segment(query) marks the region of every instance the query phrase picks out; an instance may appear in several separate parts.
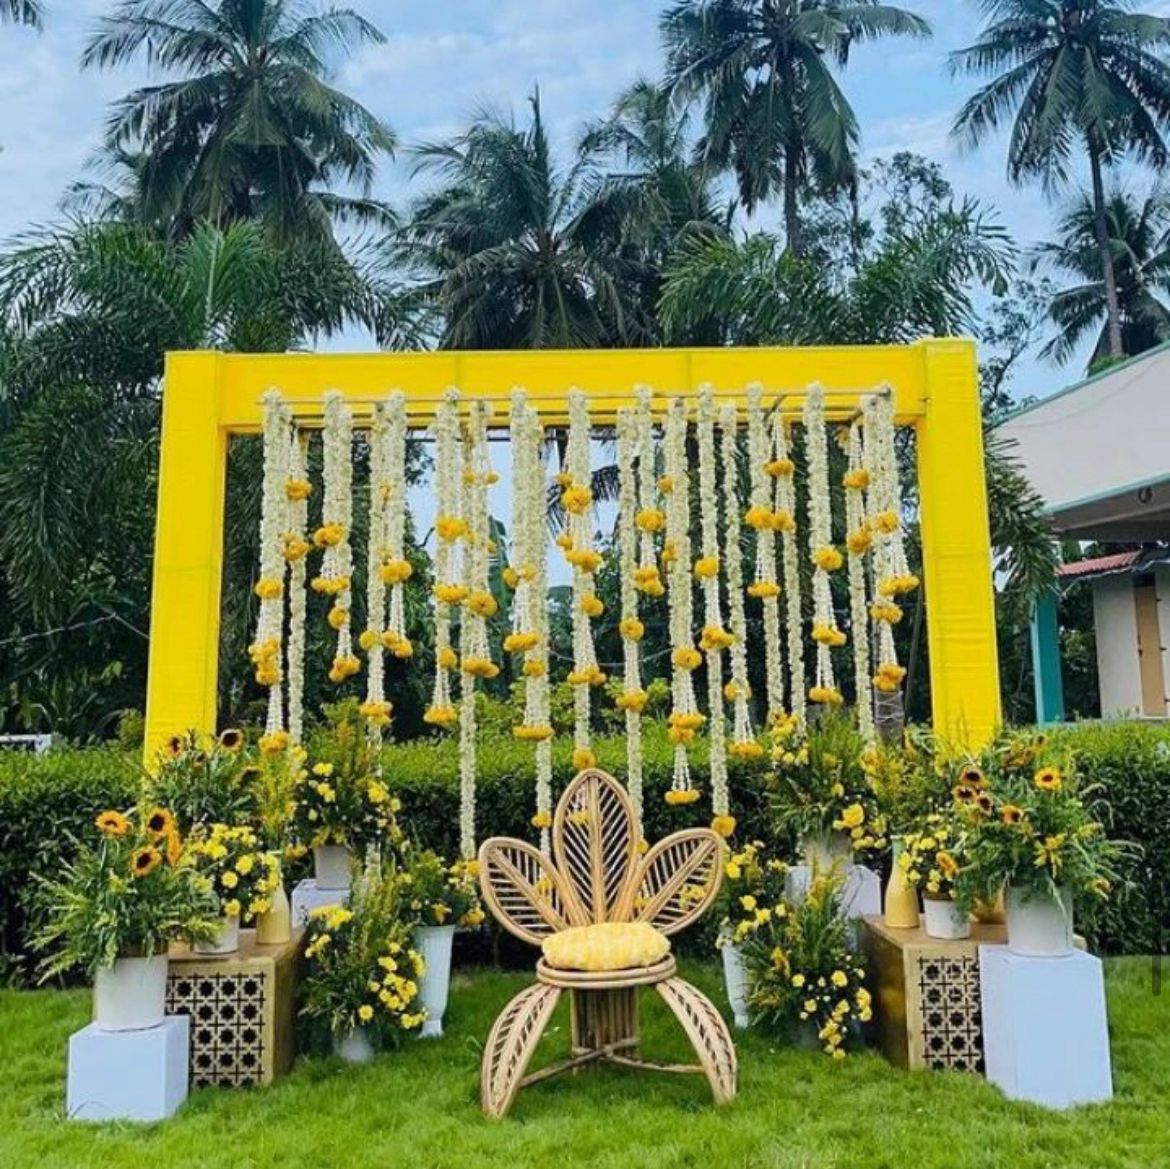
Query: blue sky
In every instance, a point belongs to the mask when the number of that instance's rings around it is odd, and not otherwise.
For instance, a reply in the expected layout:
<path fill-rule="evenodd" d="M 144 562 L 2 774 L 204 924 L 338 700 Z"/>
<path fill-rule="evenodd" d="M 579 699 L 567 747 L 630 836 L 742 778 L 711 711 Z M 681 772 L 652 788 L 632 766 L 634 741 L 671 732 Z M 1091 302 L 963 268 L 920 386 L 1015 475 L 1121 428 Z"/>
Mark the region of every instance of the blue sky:
<path fill-rule="evenodd" d="M 660 59 L 656 25 L 661 0 L 348 0 L 388 34 L 387 44 L 366 48 L 339 68 L 337 83 L 391 123 L 404 143 L 441 137 L 457 129 L 480 103 L 517 107 L 535 82 L 540 84 L 546 116 L 559 142 L 568 145 L 586 120 L 605 111 L 615 94 L 640 75 L 655 75 Z M 44 34 L 5 27 L 0 38 L 0 237 L 53 218 L 60 195 L 99 142 L 106 105 L 145 76 L 128 71 L 80 74 L 76 65 L 81 47 L 96 17 L 112 8 L 111 0 L 47 0 L 48 20 Z M 859 48 L 843 82 L 860 119 L 867 155 L 884 155 L 906 148 L 940 161 L 956 187 L 998 207 L 1005 224 L 1024 245 L 1046 236 L 1052 213 L 1037 190 L 1014 190 L 1003 179 L 1003 144 L 992 144 L 975 155 L 961 156 L 947 139 L 950 120 L 973 83 L 949 78 L 944 67 L 947 52 L 971 42 L 979 25 L 973 3 L 949 0 L 903 0 L 933 23 L 936 36 L 929 42 L 890 42 Z M 1061 369 L 1030 361 L 1015 389 L 1040 396 L 1076 378 L 1080 364 Z M 401 202 L 407 189 L 408 162 L 385 164 L 379 193 Z M 1144 9 L 1170 15 L 1170 0 L 1147 0 Z"/>

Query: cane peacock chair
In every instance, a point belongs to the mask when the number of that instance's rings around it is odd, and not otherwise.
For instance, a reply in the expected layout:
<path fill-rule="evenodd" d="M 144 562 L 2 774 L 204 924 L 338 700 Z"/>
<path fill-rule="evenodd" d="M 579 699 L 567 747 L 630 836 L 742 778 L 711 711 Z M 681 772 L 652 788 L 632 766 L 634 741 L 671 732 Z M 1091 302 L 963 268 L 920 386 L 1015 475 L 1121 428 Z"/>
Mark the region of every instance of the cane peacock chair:
<path fill-rule="evenodd" d="M 504 929 L 543 951 L 536 968 L 537 982 L 514 997 L 494 1023 L 485 1046 L 481 1074 L 481 1101 L 488 1117 L 503 1117 L 520 1088 L 568 1070 L 604 1062 L 630 1068 L 705 1074 L 717 1104 L 726 1103 L 736 1094 L 737 1062 L 732 1038 L 721 1015 L 706 997 L 679 977 L 667 937 L 695 922 L 715 899 L 723 876 L 723 844 L 708 828 L 676 832 L 644 852 L 630 797 L 612 776 L 589 768 L 572 779 L 558 803 L 552 825 L 552 860 L 523 840 L 491 838 L 480 849 L 480 881 L 485 902 Z M 665 1065 L 641 1060 L 638 996 L 644 987 L 653 987 L 676 1017 L 699 1058 L 698 1065 Z M 571 998 L 571 1052 L 569 1058 L 526 1075 L 528 1064 L 565 990 Z"/>

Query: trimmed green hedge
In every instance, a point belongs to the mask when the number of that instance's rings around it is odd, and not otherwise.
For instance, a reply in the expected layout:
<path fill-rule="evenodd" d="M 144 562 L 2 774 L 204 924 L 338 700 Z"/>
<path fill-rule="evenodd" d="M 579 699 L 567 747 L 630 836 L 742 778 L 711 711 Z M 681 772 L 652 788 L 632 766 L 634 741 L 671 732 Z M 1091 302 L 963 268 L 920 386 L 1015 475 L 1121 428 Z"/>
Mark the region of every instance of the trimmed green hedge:
<path fill-rule="evenodd" d="M 68 854 L 68 837 L 86 835 L 99 810 L 132 804 L 140 778 L 137 756 L 112 748 L 82 750 L 62 749 L 41 757 L 0 752 L 0 981 L 24 981 L 31 975 L 26 939 L 35 927 L 36 874 L 53 873 Z M 1138 843 L 1141 853 L 1130 865 L 1126 884 L 1098 913 L 1082 922 L 1095 947 L 1107 952 L 1160 953 L 1170 932 L 1170 727 L 1138 723 L 1071 726 L 1057 733 L 1075 743 L 1083 771 L 1101 785 L 1113 808 L 1112 835 Z M 402 825 L 411 836 L 452 856 L 458 847 L 458 759 L 453 737 L 388 746 L 385 752 L 385 774 L 403 802 Z M 479 779 L 477 787 L 477 836 L 516 835 L 533 840 L 533 749 L 508 737 L 487 737 L 479 744 Z M 646 835 L 652 842 L 678 828 L 708 822 L 711 814 L 703 744 L 694 753 L 695 782 L 704 792 L 698 805 L 670 808 L 662 798 L 671 781 L 672 751 L 661 727 L 649 727 L 644 746 Z M 760 764 L 733 765 L 730 791 L 740 839 L 771 839 L 772 831 Z M 625 739 L 614 736 L 595 743 L 600 765 L 620 776 L 625 772 Z M 554 745 L 554 798 L 572 773 L 568 741 Z"/>

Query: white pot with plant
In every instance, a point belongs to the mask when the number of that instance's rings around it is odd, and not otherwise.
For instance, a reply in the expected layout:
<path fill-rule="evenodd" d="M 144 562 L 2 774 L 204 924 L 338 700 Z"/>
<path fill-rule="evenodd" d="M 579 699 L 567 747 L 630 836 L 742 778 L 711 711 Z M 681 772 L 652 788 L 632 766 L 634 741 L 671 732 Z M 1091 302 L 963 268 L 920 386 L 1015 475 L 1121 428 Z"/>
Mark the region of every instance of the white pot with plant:
<path fill-rule="evenodd" d="M 902 838 L 895 856 L 895 863 L 907 886 L 921 893 L 923 906 L 922 923 L 926 936 L 941 940 L 958 940 L 968 938 L 971 932 L 969 906 L 974 886 L 964 821 L 958 810 L 953 808 L 943 812 L 932 812 L 920 818 Z"/>
<path fill-rule="evenodd" d="M 402 876 L 404 904 L 415 923 L 413 934 L 414 947 L 423 960 L 423 969 L 419 979 L 419 1001 L 427 1014 L 419 1037 L 437 1037 L 443 1034 L 443 1021 L 448 1004 L 454 935 L 457 926 L 469 927 L 479 925 L 484 919 L 473 867 L 462 861 L 449 865 L 433 851 L 414 851 L 409 854 L 407 866 Z"/>
<path fill-rule="evenodd" d="M 189 847 L 196 871 L 218 899 L 221 917 L 216 937 L 206 942 L 197 942 L 193 948 L 198 954 L 217 955 L 233 953 L 238 949 L 241 923 L 252 924 L 271 907 L 273 897 L 280 883 L 280 866 L 276 856 L 262 848 L 258 834 L 250 826 L 215 824 L 196 835 Z"/>
<path fill-rule="evenodd" d="M 64 865 L 62 875 L 45 884 L 48 921 L 35 942 L 44 955 L 41 970 L 45 979 L 81 966 L 94 980 L 94 1023 L 100 1029 L 114 1031 L 149 1029 L 161 1023 L 164 1016 L 168 945 L 171 941 L 206 942 L 215 936 L 219 923 L 217 902 L 206 881 L 199 877 L 168 810 L 156 806 L 144 814 L 107 811 L 97 817 L 94 838 L 83 841 L 76 859 Z"/>
<path fill-rule="evenodd" d="M 426 1018 L 419 995 L 419 981 L 424 968 L 422 959 L 412 944 L 412 924 L 403 907 L 400 875 L 383 870 L 373 855 L 353 884 L 348 905 L 323 907 L 311 913 L 306 927 L 305 968 L 301 1016 L 318 1046 L 327 1045 L 342 1059 L 364 1063 L 377 1048 L 393 1044 L 406 1034 L 417 1033 Z"/>
<path fill-rule="evenodd" d="M 719 896 L 721 919 L 718 944 L 721 949 L 727 997 L 737 1026 L 745 1029 L 749 1024 L 750 979 L 744 955 L 744 947 L 762 930 L 770 925 L 773 917 L 785 904 L 785 889 L 788 866 L 778 859 L 767 857 L 761 842 L 751 842 L 726 859 L 724 877 Z"/>

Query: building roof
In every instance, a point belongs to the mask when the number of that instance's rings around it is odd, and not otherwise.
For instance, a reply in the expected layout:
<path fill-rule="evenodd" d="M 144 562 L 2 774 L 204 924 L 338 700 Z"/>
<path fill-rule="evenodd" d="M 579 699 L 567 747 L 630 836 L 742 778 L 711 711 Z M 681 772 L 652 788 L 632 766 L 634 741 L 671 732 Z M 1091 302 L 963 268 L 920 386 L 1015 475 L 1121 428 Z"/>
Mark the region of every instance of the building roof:
<path fill-rule="evenodd" d="M 1060 565 L 1057 570 L 1058 577 L 1069 579 L 1110 574 L 1126 570 L 1143 560 L 1145 554 L 1141 551 L 1130 551 L 1081 560 Z"/>

